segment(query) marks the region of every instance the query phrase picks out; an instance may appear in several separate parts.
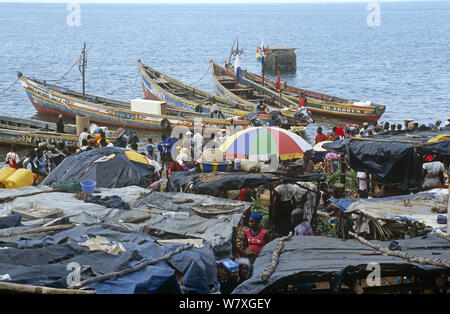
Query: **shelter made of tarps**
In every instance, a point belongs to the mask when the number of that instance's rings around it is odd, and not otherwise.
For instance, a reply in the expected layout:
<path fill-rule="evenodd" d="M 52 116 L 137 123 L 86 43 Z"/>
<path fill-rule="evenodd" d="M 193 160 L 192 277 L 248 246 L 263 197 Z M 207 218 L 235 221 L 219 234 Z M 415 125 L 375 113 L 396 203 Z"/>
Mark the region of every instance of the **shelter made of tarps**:
<path fill-rule="evenodd" d="M 62 211 L 62 216 L 68 217 L 70 222 L 80 224 L 107 223 L 111 224 L 126 220 L 128 218 L 135 218 L 146 214 L 135 210 L 124 210 L 116 208 L 108 208 L 99 204 L 89 203 L 77 199 L 75 194 L 59 192 L 51 192 L 29 195 L 28 191 L 32 193 L 46 190 L 42 187 L 36 187 L 33 189 L 25 189 L 22 194 L 15 193 L 21 196 L 8 203 L 0 204 L 0 215 L 8 215 L 13 211 L 18 209 L 35 208 L 40 208 L 43 210 L 55 210 Z M 148 190 L 135 186 L 111 189 L 105 188 L 98 188 L 99 192 L 91 195 L 101 195 L 102 197 L 116 195 L 122 198 L 123 201 L 131 204 L 139 198 L 142 193 L 148 193 Z M 42 219 L 25 221 L 21 222 L 26 225 L 33 225 L 37 226 L 50 221 L 55 218 L 47 218 L 44 222 Z"/>
<path fill-rule="evenodd" d="M 450 158 L 450 141 L 447 137 L 450 133 L 450 127 L 446 127 L 439 130 L 424 130 L 384 132 L 372 137 L 356 138 L 351 138 L 324 144 L 324 148 L 330 151 L 341 154 L 346 154 L 351 167 L 357 171 L 367 172 L 375 176 L 380 180 L 386 183 L 389 183 L 405 191 L 418 191 L 422 183 L 422 165 L 419 160 L 418 153 L 424 155 L 437 155 L 443 158 Z"/>
<path fill-rule="evenodd" d="M 279 180 L 287 182 L 296 182 L 300 181 L 307 182 L 324 180 L 325 176 L 321 174 L 314 174 L 302 175 L 294 177 L 289 177 L 281 173 L 250 173 L 243 171 L 231 172 L 196 173 L 190 174 L 184 172 L 173 172 L 166 186 L 165 192 L 189 192 L 189 193 L 219 196 L 225 192 L 231 190 L 239 190 L 243 188 L 253 188 L 266 185 L 275 180 Z"/>
<path fill-rule="evenodd" d="M 112 147 L 103 147 L 87 151 L 77 153 L 66 158 L 46 177 L 42 183 L 44 185 L 50 186 L 77 181 L 91 180 L 96 181 L 96 187 L 113 188 L 119 188 L 133 185 L 147 187 L 151 182 L 152 177 L 154 173 L 154 167 L 145 162 L 145 157 L 139 159 L 132 155 L 127 155 L 128 150 L 122 148 Z"/>
<path fill-rule="evenodd" d="M 361 213 L 374 219 L 385 219 L 401 221 L 405 219 L 412 222 L 416 221 L 425 225 L 425 226 L 432 227 L 435 232 L 439 230 L 444 226 L 437 222 L 437 217 L 441 214 L 432 211 L 432 208 L 447 208 L 448 201 L 444 194 L 436 194 L 427 193 L 425 194 L 408 195 L 412 197 L 398 197 L 384 198 L 376 202 L 366 199 L 361 199 L 348 207 L 346 213 Z M 408 201 L 404 202 L 406 198 Z"/>
<path fill-rule="evenodd" d="M 205 195 L 183 193 L 155 192 L 155 191 L 148 194 L 134 203 L 132 207 L 139 208 L 148 208 L 157 213 L 143 224 L 141 224 L 141 228 L 149 228 L 155 230 L 160 234 L 165 234 L 181 238 L 186 238 L 203 239 L 209 243 L 218 258 L 229 258 L 231 253 L 231 241 L 233 233 L 233 228 L 237 226 L 242 217 L 243 213 L 250 208 L 251 203 L 232 200 Z M 188 213 L 189 218 L 175 216 L 181 213 Z"/>
<path fill-rule="evenodd" d="M 56 288 L 68 288 L 67 281 L 72 270 L 68 270 L 68 264 L 74 262 L 81 266 L 81 281 L 86 279 L 132 267 L 139 263 L 159 258 L 183 245 L 177 244 L 160 244 L 156 242 L 154 237 L 141 233 L 122 229 L 115 226 L 97 224 L 97 225 L 75 227 L 52 236 L 42 234 L 38 240 L 34 234 L 30 240 L 28 235 L 23 235 L 20 239 L 6 238 L 0 238 L 0 275 L 8 275 L 11 279 L 6 282 L 21 284 L 44 286 Z M 126 275 L 90 284 L 82 289 L 94 290 L 99 294 L 117 294 L 156 293 L 175 294 L 188 292 L 205 294 L 210 293 L 210 286 L 219 288 L 215 258 L 211 249 L 205 246 L 201 248 L 192 248 L 174 255 L 166 261 L 162 261 Z M 88 238 L 92 239 L 98 237 L 121 246 L 122 250 L 113 254 L 101 249 L 91 249 L 85 245 Z M 181 273 L 181 282 L 177 279 Z"/>
<path fill-rule="evenodd" d="M 316 282 L 331 281 L 332 289 L 338 292 L 340 287 L 340 283 L 344 283 L 348 280 L 353 278 L 366 279 L 370 272 L 366 266 L 371 263 L 378 263 L 381 268 L 381 277 L 397 276 L 404 274 L 412 275 L 416 272 L 433 272 L 450 274 L 450 270 L 446 268 L 417 264 L 398 257 L 378 255 L 376 250 L 365 245 L 356 240 L 344 240 L 336 238 L 312 236 L 293 236 L 289 241 L 285 241 L 283 250 L 274 272 L 267 281 L 262 281 L 261 276 L 267 266 L 271 263 L 272 255 L 278 244 L 279 238 L 272 241 L 265 246 L 255 261 L 252 277 L 242 283 L 234 289 L 233 294 L 247 294 L 270 293 L 271 289 L 279 285 Z M 403 251 L 423 257 L 450 259 L 450 246 L 447 240 L 433 236 L 424 237 L 398 241 Z M 389 242 L 371 241 L 388 248 Z"/>
<path fill-rule="evenodd" d="M 201 239 L 213 248 L 215 253 L 224 258 L 229 258 L 231 250 L 231 238 L 234 228 L 239 222 L 244 212 L 250 207 L 251 203 L 225 199 L 211 196 L 181 193 L 171 193 L 150 191 L 140 187 L 132 186 L 117 189 L 99 188 L 100 193 L 94 193 L 93 196 L 118 196 L 130 205 L 130 209 L 109 208 L 99 204 L 85 202 L 76 198 L 74 193 L 51 192 L 34 195 L 19 197 L 0 208 L 0 213 L 5 216 L 18 209 L 37 208 L 62 211 L 62 217 L 67 217 L 70 223 L 87 224 L 102 223 L 118 225 L 128 230 L 135 231 L 151 230 L 155 234 L 164 235 L 164 239 Z M 25 226 L 39 226 L 51 221 L 56 218 L 48 218 L 28 221 L 21 220 Z M 129 222 L 143 217 L 147 218 L 136 223 Z M 188 214 L 189 216 L 176 217 L 177 213 Z"/>
<path fill-rule="evenodd" d="M 367 172 L 375 176 L 382 181 L 393 185 L 405 191 L 418 191 L 422 182 L 422 168 L 413 144 L 393 142 L 382 142 L 348 139 L 344 139 L 323 145 L 328 150 L 340 154 L 346 154 L 348 162 L 353 169 L 357 171 Z"/>
<path fill-rule="evenodd" d="M 270 182 L 270 177 L 262 174 L 255 174 L 243 172 L 223 172 L 199 173 L 189 174 L 185 172 L 173 172 L 170 177 L 165 190 L 167 192 L 187 192 L 207 195 L 218 196 L 229 190 L 238 190 L 247 187 L 251 188 L 264 185 Z"/>

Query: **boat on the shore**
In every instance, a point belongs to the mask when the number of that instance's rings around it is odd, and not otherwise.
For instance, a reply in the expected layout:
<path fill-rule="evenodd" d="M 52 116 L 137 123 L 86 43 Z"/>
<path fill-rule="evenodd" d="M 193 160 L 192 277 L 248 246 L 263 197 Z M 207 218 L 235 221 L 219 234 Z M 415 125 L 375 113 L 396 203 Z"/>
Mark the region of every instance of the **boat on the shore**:
<path fill-rule="evenodd" d="M 211 106 L 214 104 L 218 105 L 224 117 L 227 119 L 239 120 L 239 118 L 249 120 L 257 119 L 264 122 L 270 126 L 281 126 L 284 119 L 277 119 L 279 110 L 271 110 L 267 113 L 260 114 L 255 111 L 255 104 L 237 100 L 228 100 L 208 93 L 191 86 L 185 84 L 165 74 L 154 69 L 138 60 L 138 64 L 142 79 L 142 86 L 144 94 L 147 99 L 166 101 L 168 105 L 174 108 L 192 111 L 209 117 L 211 113 Z M 281 113 L 281 116 L 286 116 L 287 120 L 293 125 L 305 125 L 311 122 L 307 117 L 303 118 L 300 116 L 294 117 L 293 115 Z"/>
<path fill-rule="evenodd" d="M 312 113 L 314 118 L 324 118 L 331 117 L 340 119 L 344 119 L 352 121 L 364 121 L 362 122 L 377 121 L 385 111 L 386 107 L 383 105 L 373 103 L 341 98 L 321 93 L 295 87 L 285 84 L 281 84 L 281 88 L 283 97 L 299 104 L 301 95 L 304 94 L 307 101 L 306 106 Z M 257 74 L 252 73 L 248 71 L 243 71 L 243 76 L 250 82 L 256 83 L 262 87 L 263 77 Z M 276 92 L 276 82 L 266 78 L 264 78 L 264 87 Z"/>
<path fill-rule="evenodd" d="M 31 119 L 13 116 L 5 115 L 0 115 L 0 128 L 24 130 L 35 131 L 50 131 L 57 132 L 57 124 L 53 122 L 39 120 L 31 118 Z M 76 133 L 76 125 L 68 124 L 64 124 L 64 131 L 67 133 Z"/>
<path fill-rule="evenodd" d="M 19 78 L 24 89 L 31 102 L 38 112 L 43 114 L 58 115 L 74 118 L 78 115 L 87 115 L 91 121 L 103 124 L 126 128 L 136 129 L 169 131 L 175 127 L 184 127 L 192 129 L 200 127 L 213 130 L 225 127 L 231 125 L 230 120 L 205 118 L 199 119 L 197 114 L 186 111 L 172 110 L 173 115 L 154 114 L 132 110 L 130 102 L 115 100 L 99 96 L 85 94 L 74 91 L 61 87 L 49 84 L 43 81 L 27 77 L 18 72 Z M 247 121 L 237 121 L 234 125 L 241 125 L 245 127 L 250 123 Z"/>
<path fill-rule="evenodd" d="M 290 125 L 295 126 L 305 126 L 313 122 L 310 112 L 305 108 L 301 108 L 291 100 L 286 97 L 281 97 L 281 102 L 279 93 L 275 92 L 268 88 L 262 86 L 243 77 L 240 83 L 236 82 L 235 72 L 231 69 L 222 67 L 211 60 L 210 63 L 213 81 L 217 95 L 226 99 L 244 104 L 255 109 L 261 99 L 270 111 L 279 113 L 288 120 Z"/>
<path fill-rule="evenodd" d="M 54 145 L 61 143 L 68 147 L 72 146 L 74 147 L 78 146 L 78 137 L 76 133 L 76 126 L 72 125 L 65 125 L 64 129 L 66 133 L 56 133 L 56 123 L 31 119 L 1 115 L 0 118 L 0 144 L 14 144 L 18 146 L 23 146 L 34 147 L 38 143 L 46 143 Z"/>

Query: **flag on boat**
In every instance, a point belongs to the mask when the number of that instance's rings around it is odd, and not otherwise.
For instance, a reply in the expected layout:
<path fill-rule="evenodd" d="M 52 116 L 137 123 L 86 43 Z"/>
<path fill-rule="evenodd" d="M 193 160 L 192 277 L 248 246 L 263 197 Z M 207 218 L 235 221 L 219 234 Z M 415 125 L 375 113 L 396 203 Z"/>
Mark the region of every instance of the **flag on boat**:
<path fill-rule="evenodd" d="M 259 61 L 261 61 L 261 56 L 260 49 L 261 48 L 257 47 L 256 56 L 257 61 L 261 62 Z"/>
<path fill-rule="evenodd" d="M 234 66 L 236 74 L 236 79 L 238 83 L 240 83 L 242 78 L 242 72 L 240 62 L 239 52 L 236 56 L 234 64 Z"/>
<path fill-rule="evenodd" d="M 275 86 L 277 91 L 278 90 L 279 90 L 281 86 L 280 79 L 280 73 L 278 70 L 278 78 Z"/>
<path fill-rule="evenodd" d="M 262 40 L 261 47 L 261 63 L 264 63 L 265 61 L 265 57 L 264 44 L 264 40 Z"/>

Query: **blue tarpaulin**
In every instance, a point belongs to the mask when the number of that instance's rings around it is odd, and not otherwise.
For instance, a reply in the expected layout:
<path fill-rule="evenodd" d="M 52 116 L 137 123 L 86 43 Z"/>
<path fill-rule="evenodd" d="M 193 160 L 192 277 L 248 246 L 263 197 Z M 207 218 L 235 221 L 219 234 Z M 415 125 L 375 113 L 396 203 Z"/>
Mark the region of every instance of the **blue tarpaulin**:
<path fill-rule="evenodd" d="M 412 194 L 410 195 L 406 195 L 394 196 L 382 198 L 371 198 L 373 199 L 366 198 L 360 199 L 362 198 L 342 198 L 338 199 L 334 198 L 330 198 L 330 202 L 337 206 L 338 206 L 341 211 L 346 212 L 346 211 L 350 205 L 360 200 L 362 200 L 370 202 L 389 201 L 396 200 L 400 200 L 412 198 L 416 198 L 418 194 Z M 421 195 L 433 197 L 436 195 L 433 193 L 423 193 L 419 194 Z"/>
<path fill-rule="evenodd" d="M 81 226 L 36 240 L 23 237 L 17 239 L 13 237 L 0 239 L 0 246 L 11 248 L 3 250 L 0 256 L 0 274 L 9 274 L 13 283 L 45 286 L 59 288 L 67 288 L 67 277 L 70 272 L 66 268 L 70 262 L 75 262 L 82 266 L 82 280 L 107 273 L 116 272 L 143 262 L 158 258 L 185 244 L 158 244 L 154 238 L 146 234 L 127 230 L 114 226 L 98 225 Z M 108 294 L 163 293 L 174 294 L 187 292 L 205 294 L 210 292 L 209 286 L 219 287 L 217 276 L 217 268 L 213 251 L 206 245 L 202 248 L 192 248 L 174 255 L 167 261 L 162 261 L 127 275 L 91 284 L 85 288 L 95 289 L 98 294 Z M 92 251 L 79 244 L 87 241 L 87 237 L 92 238 L 99 236 L 113 242 L 122 244 L 126 251 L 115 255 L 100 250 Z M 182 285 L 177 281 L 182 277 Z"/>

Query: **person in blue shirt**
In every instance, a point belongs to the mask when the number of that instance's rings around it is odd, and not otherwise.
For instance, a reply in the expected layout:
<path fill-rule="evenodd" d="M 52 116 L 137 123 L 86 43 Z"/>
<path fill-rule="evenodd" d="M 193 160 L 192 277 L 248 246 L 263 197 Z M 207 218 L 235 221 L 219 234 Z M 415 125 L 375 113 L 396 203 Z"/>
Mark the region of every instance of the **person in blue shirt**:
<path fill-rule="evenodd" d="M 160 152 L 160 157 L 163 162 L 169 162 L 171 158 L 171 150 L 173 143 L 177 141 L 177 139 L 170 136 L 168 140 L 165 134 L 162 135 L 162 140 L 158 143 L 157 147 L 159 152 Z M 175 141 L 172 140 L 175 139 Z"/>

